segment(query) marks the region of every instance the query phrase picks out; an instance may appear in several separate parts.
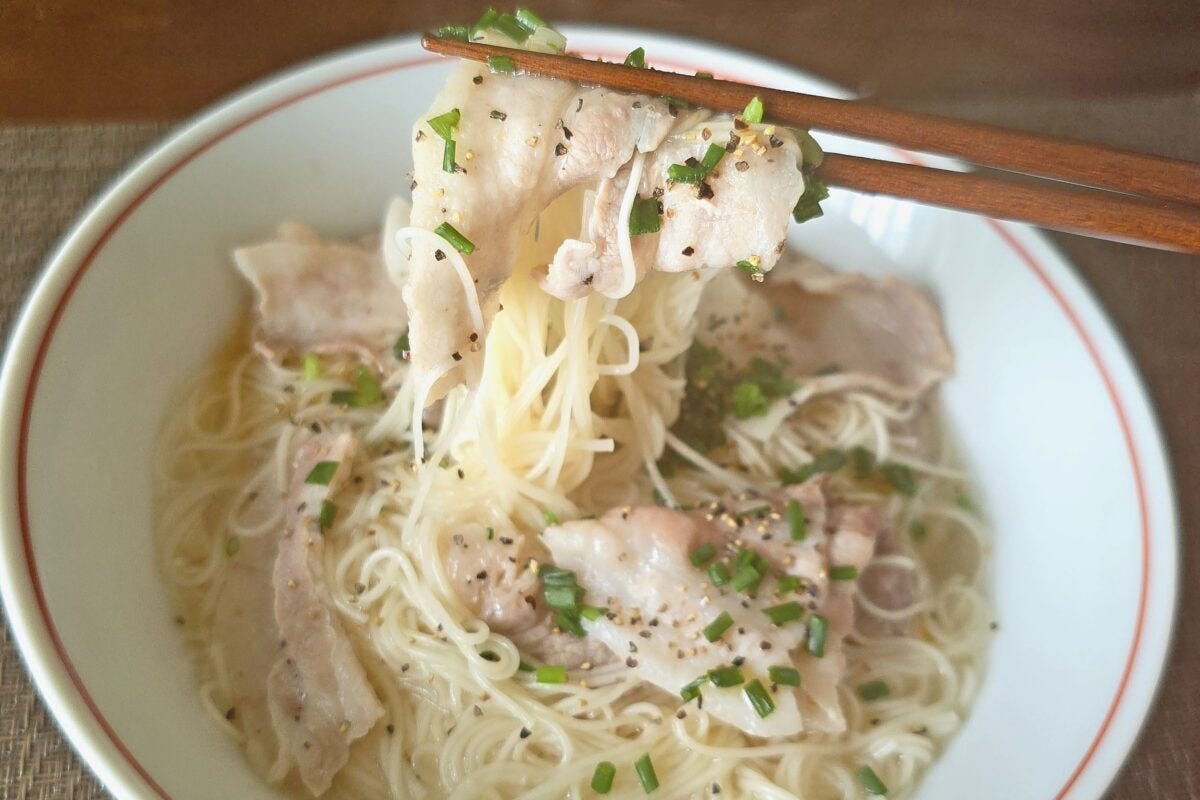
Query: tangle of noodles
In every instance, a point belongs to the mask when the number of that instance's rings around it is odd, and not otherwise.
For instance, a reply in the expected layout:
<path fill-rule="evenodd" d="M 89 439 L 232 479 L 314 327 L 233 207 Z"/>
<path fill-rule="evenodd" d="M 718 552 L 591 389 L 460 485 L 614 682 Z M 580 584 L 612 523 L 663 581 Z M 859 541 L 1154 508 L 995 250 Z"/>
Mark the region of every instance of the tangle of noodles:
<path fill-rule="evenodd" d="M 855 771 L 868 764 L 897 797 L 905 797 L 963 720 L 980 682 L 992 611 L 983 589 L 989 535 L 975 513 L 965 509 L 965 481 L 943 436 L 929 434 L 930 404 L 894 401 L 851 389 L 812 396 L 801 377 L 791 413 L 781 413 L 770 436 L 749 436 L 734 419 L 725 423 L 729 444 L 715 453 L 698 454 L 671 432 L 684 392 L 683 358 L 693 341 L 696 307 L 710 275 L 652 273 L 624 296 L 561 301 L 539 291 L 529 267 L 546 261 L 561 238 L 577 233 L 579 199 L 545 213 L 500 298 L 477 391 L 450 393 L 435 425 L 419 428 L 427 387 L 404 384 L 389 398 L 391 407 L 356 408 L 331 405 L 330 393 L 347 385 L 355 364 L 330 361 L 315 380 L 253 354 L 245 330 L 195 383 L 165 425 L 157 466 L 161 563 L 198 662 L 203 706 L 232 738 L 241 734 L 225 717 L 231 691 L 210 627 L 226 564 L 228 540 L 266 536 L 283 524 L 281 503 L 260 501 L 286 493 L 290 459 L 308 428 L 353 433 L 363 444 L 324 547 L 327 590 L 386 710 L 384 720 L 354 746 L 328 798 L 555 798 L 592 796 L 588 785 L 598 761 L 619 765 L 615 795 L 642 796 L 631 763 L 650 752 L 665 797 L 712 797 L 716 785 L 725 797 L 790 798 L 859 797 Z M 548 510 L 564 520 L 628 503 L 649 503 L 655 489 L 667 503 L 695 503 L 748 486 L 771 486 L 779 469 L 801 466 L 820 450 L 859 446 L 912 468 L 918 489 L 911 497 L 836 475 L 833 490 L 850 500 L 881 503 L 895 525 L 902 552 L 877 556 L 868 569 L 910 570 L 916 577 L 916 598 L 909 608 L 887 610 L 861 598 L 857 629 L 846 642 L 847 672 L 839 692 L 849 729 L 841 735 L 807 733 L 790 742 L 756 739 L 693 708 L 680 720 L 678 698 L 636 681 L 619 669 L 595 669 L 584 684 L 539 685 L 520 669 L 520 655 L 510 640 L 489 631 L 457 600 L 440 558 L 442 539 L 469 522 L 539 531 Z M 664 477 L 656 463 L 670 450 L 695 466 Z M 889 696 L 867 702 L 855 688 L 874 679 L 887 681 Z M 889 633 L 887 625 L 866 626 L 872 620 L 911 623 L 912 635 Z"/>

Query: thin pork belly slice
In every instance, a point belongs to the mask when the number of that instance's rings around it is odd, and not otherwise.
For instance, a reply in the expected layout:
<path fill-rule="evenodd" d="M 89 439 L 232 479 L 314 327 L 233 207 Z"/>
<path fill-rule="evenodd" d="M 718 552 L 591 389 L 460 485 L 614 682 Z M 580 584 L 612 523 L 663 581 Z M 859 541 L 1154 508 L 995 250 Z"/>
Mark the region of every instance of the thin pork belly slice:
<path fill-rule="evenodd" d="M 718 346 L 741 361 L 757 354 L 772 360 L 780 356 L 786 363 L 785 372 L 796 375 L 828 373 L 814 379 L 831 390 L 859 387 L 899 399 L 914 399 L 953 374 L 954 358 L 937 309 L 925 292 L 896 277 L 873 279 L 863 275 L 834 273 L 795 256 L 786 256 L 773 274 L 768 292 L 737 274 L 721 274 L 708 289 L 699 309 L 701 340 Z"/>
<path fill-rule="evenodd" d="M 296 765 L 303 783 L 315 796 L 327 791 L 336 773 L 348 762 L 350 744 L 365 735 L 384 712 L 340 623 L 324 583 L 323 536 L 319 520 L 323 504 L 336 494 L 349 475 L 355 445 L 350 434 L 315 436 L 301 446 L 293 461 L 293 474 L 287 499 L 286 528 L 280 540 L 274 571 L 274 612 L 279 631 L 280 650 L 267 681 L 270 714 L 283 752 Z"/>
<path fill-rule="evenodd" d="M 626 292 L 651 269 L 672 272 L 729 267 L 745 261 L 761 273 L 770 272 L 783 250 L 791 213 L 804 189 L 800 146 L 791 130 L 753 127 L 735 131 L 728 119 L 717 119 L 672 134 L 640 165 L 637 196 L 658 199 L 663 213 L 660 232 L 628 236 L 629 205 L 627 193 L 632 167 L 625 167 L 613 178 L 602 182 L 588 218 L 589 241 L 566 240 L 545 273 L 539 277 L 542 289 L 563 299 L 583 297 L 592 291 L 618 296 Z M 725 147 L 725 155 L 713 171 L 700 183 L 675 182 L 669 178 L 670 166 L 699 163 L 713 144 Z M 636 270 L 627 276 L 619 237 L 627 237 Z"/>
<path fill-rule="evenodd" d="M 390 374 L 400 366 L 391 349 L 407 324 L 407 313 L 400 288 L 389 277 L 379 248 L 321 240 L 309 229 L 296 223 L 284 223 L 273 240 L 234 250 L 235 264 L 255 289 L 258 297 L 255 345 L 269 359 L 312 352 L 323 354 L 349 354 Z"/>
<path fill-rule="evenodd" d="M 411 318 L 412 363 L 431 403 L 457 383 L 475 384 L 482 366 L 481 344 L 498 306 L 497 291 L 512 272 L 520 240 L 539 214 L 552 200 L 573 187 L 611 178 L 636 150 L 653 149 L 667 133 L 673 121 L 665 101 L 528 75 L 514 76 L 492 73 L 482 63 L 460 62 L 413 131 L 414 180 L 411 226 L 404 235 L 411 248 L 411 278 L 404 292 Z M 445 142 L 430 126 L 427 120 L 457 110 L 460 117 L 453 131 L 456 171 L 443 170 Z M 475 245 L 471 253 L 459 254 L 448 241 L 431 232 L 446 222 Z M 512 45 L 505 37 L 497 37 L 496 43 Z"/>
<path fill-rule="evenodd" d="M 744 692 L 745 686 L 719 687 L 705 681 L 698 687 L 704 710 L 756 737 L 790 736 L 805 730 L 838 731 L 846 727 L 835 690 L 845 665 L 841 642 L 853 623 L 855 579 L 832 580 L 831 567 L 862 569 L 869 559 L 882 517 L 877 509 L 829 503 L 820 478 L 763 496 L 741 496 L 689 512 L 653 507 L 618 508 L 593 521 L 574 521 L 546 529 L 543 539 L 556 566 L 574 571 L 588 603 L 606 608 L 606 615 L 583 626 L 648 681 L 673 694 L 714 669 L 739 665 L 747 682 L 757 679 L 766 687 L 776 709 L 760 717 Z M 772 666 L 797 669 L 803 677 L 799 689 L 771 683 L 769 670 Z M 710 643 L 711 627 L 728 614 L 728 626 Z M 823 648 L 809 633 L 825 626 Z M 748 587 L 740 581 L 761 576 Z"/>
<path fill-rule="evenodd" d="M 551 611 L 544 602 L 542 583 L 531 565 L 548 560 L 548 554 L 540 544 L 513 530 L 496 530 L 470 524 L 444 541 L 442 556 L 451 584 L 460 600 L 493 631 L 510 638 L 519 649 L 541 663 L 561 665 L 572 668 L 588 664 L 595 666 L 612 661 L 614 656 L 603 645 L 592 637 L 579 638 L 554 626 Z"/>

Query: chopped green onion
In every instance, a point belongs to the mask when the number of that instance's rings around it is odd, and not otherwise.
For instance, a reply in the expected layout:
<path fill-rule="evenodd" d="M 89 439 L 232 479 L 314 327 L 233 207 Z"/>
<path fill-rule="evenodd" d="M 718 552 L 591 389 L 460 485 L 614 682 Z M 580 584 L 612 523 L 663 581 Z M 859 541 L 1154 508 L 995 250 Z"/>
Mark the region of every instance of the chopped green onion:
<path fill-rule="evenodd" d="M 362 365 L 356 369 L 356 390 L 336 390 L 331 395 L 331 403 L 355 407 L 368 407 L 378 402 L 382 397 L 382 391 L 372 371 Z"/>
<path fill-rule="evenodd" d="M 784 485 L 790 485 L 805 482 L 816 474 L 836 471 L 845 466 L 847 458 L 845 452 L 839 449 L 832 448 L 824 451 L 811 462 L 795 470 L 786 469 L 780 471 L 779 476 Z"/>
<path fill-rule="evenodd" d="M 585 638 L 586 632 L 582 627 L 578 618 L 565 612 L 561 612 L 555 615 L 554 623 L 559 629 L 567 632 L 578 638 Z"/>
<path fill-rule="evenodd" d="M 556 513 L 551 510 L 545 510 L 542 514 L 547 525 L 557 525 L 560 521 Z"/>
<path fill-rule="evenodd" d="M 869 794 L 883 796 L 887 794 L 887 788 L 873 770 L 869 766 L 865 766 L 856 772 L 856 778 Z"/>
<path fill-rule="evenodd" d="M 735 574 L 732 581 L 732 585 L 734 589 L 742 593 L 751 594 L 755 592 L 763 579 L 763 573 L 753 566 L 748 564 L 739 568 Z"/>
<path fill-rule="evenodd" d="M 635 770 L 646 794 L 650 794 L 659 788 L 659 782 L 652 763 L 649 753 L 646 753 L 635 762 Z"/>
<path fill-rule="evenodd" d="M 643 47 L 638 47 L 629 53 L 624 60 L 624 65 L 639 68 L 645 68 L 645 52 Z"/>
<path fill-rule="evenodd" d="M 541 666 L 536 669 L 535 674 L 535 678 L 536 682 L 546 684 L 563 684 L 566 680 L 566 670 L 564 666 Z"/>
<path fill-rule="evenodd" d="M 515 72 L 516 68 L 515 64 L 511 57 L 502 55 L 488 55 L 487 62 L 491 70 L 498 73 L 511 73 Z"/>
<path fill-rule="evenodd" d="M 710 72 L 706 71 L 699 71 L 695 73 L 695 77 L 699 78 L 710 79 L 714 79 L 714 74 Z"/>
<path fill-rule="evenodd" d="M 763 613 L 776 625 L 782 625 L 800 619 L 804 616 L 804 607 L 801 603 L 794 601 L 791 601 L 781 604 L 763 609 Z"/>
<path fill-rule="evenodd" d="M 444 144 L 442 168 L 444 172 L 453 174 L 457 171 L 456 158 L 456 143 L 454 139 L 445 139 Z"/>
<path fill-rule="evenodd" d="M 303 370 L 304 378 L 309 381 L 313 381 L 320 377 L 321 365 L 319 357 L 313 353 L 309 353 L 304 356 L 303 363 Z"/>
<path fill-rule="evenodd" d="M 411 353 L 411 348 L 409 334 L 407 328 L 399 337 L 393 346 L 393 353 L 397 360 L 402 361 L 408 360 Z"/>
<path fill-rule="evenodd" d="M 525 7 L 517 7 L 515 14 L 515 18 L 519 24 L 531 33 L 535 32 L 538 28 L 548 27 L 547 23 L 538 15 L 530 9 Z"/>
<path fill-rule="evenodd" d="M 764 719 L 777 709 L 768 692 L 762 684 L 760 680 L 756 678 L 745 687 L 744 692 L 758 716 Z"/>
<path fill-rule="evenodd" d="M 603 609 L 593 606 L 584 605 L 580 610 L 580 616 L 589 621 L 595 621 L 601 618 L 605 613 Z"/>
<path fill-rule="evenodd" d="M 463 41 L 468 41 L 469 37 L 469 29 L 465 26 L 441 26 L 437 32 L 437 37 L 444 39 L 455 39 Z"/>
<path fill-rule="evenodd" d="M 703 629 L 703 634 L 707 641 L 714 642 L 721 638 L 724 633 L 733 625 L 733 619 L 727 611 L 723 611 L 711 622 Z"/>
<path fill-rule="evenodd" d="M 489 6 L 472 28 L 472 36 L 476 35 L 492 27 L 494 23 L 500 14 L 493 8 Z"/>
<path fill-rule="evenodd" d="M 525 672 L 534 672 L 534 667 L 526 662 L 522 660 L 518 662 L 518 671 Z"/>
<path fill-rule="evenodd" d="M 512 14 L 504 13 L 499 13 L 492 23 L 491 27 L 519 44 L 523 42 L 528 38 L 530 31 L 523 26 Z"/>
<path fill-rule="evenodd" d="M 692 104 L 687 101 L 680 98 L 669 95 L 661 95 L 662 99 L 670 105 L 673 105 L 680 109 L 689 109 L 693 107 Z"/>
<path fill-rule="evenodd" d="M 909 529 L 910 537 L 915 541 L 923 541 L 926 537 L 928 533 L 928 529 L 925 523 L 921 521 L 913 521 L 910 525 Z"/>
<path fill-rule="evenodd" d="M 751 276 L 756 276 L 762 274 L 762 270 L 757 266 L 748 260 L 739 260 L 736 264 L 737 267 Z"/>
<path fill-rule="evenodd" d="M 679 164 L 671 164 L 668 168 L 668 178 L 672 181 L 680 183 L 700 183 L 707 175 L 707 173 L 700 164 L 693 165 Z"/>
<path fill-rule="evenodd" d="M 825 617 L 814 613 L 809 619 L 806 643 L 806 650 L 815 657 L 823 657 L 825 649 L 828 627 L 828 621 Z"/>
<path fill-rule="evenodd" d="M 616 768 L 612 762 L 604 761 L 598 764 L 592 777 L 591 786 L 592 790 L 601 795 L 608 794 L 611 790 L 614 780 Z"/>
<path fill-rule="evenodd" d="M 728 567 L 721 563 L 715 563 L 709 566 L 707 573 L 710 581 L 714 587 L 719 587 L 728 583 L 731 577 Z"/>
<path fill-rule="evenodd" d="M 231 536 L 226 539 L 224 546 L 224 551 L 227 557 L 232 557 L 238 553 L 240 549 L 240 539 L 236 536 Z"/>
<path fill-rule="evenodd" d="M 751 124 L 761 123 L 763 117 L 764 109 L 763 105 L 759 97 L 754 96 L 744 109 L 741 116 L 744 121 Z"/>
<path fill-rule="evenodd" d="M 452 140 L 454 129 L 460 121 L 461 115 L 458 108 L 454 108 L 449 111 L 437 116 L 431 118 L 426 122 L 440 137 L 446 140 Z"/>
<path fill-rule="evenodd" d="M 831 580 L 838 581 L 848 581 L 857 579 L 859 575 L 859 569 L 853 565 L 840 565 L 829 568 L 829 576 Z"/>
<path fill-rule="evenodd" d="M 716 554 L 716 547 L 711 543 L 705 543 L 691 552 L 689 556 L 692 565 L 699 568 L 711 561 Z"/>
<path fill-rule="evenodd" d="M 875 470 L 876 465 L 874 454 L 866 448 L 861 446 L 857 446 L 850 451 L 850 460 L 855 472 L 856 477 L 864 479 L 870 476 Z"/>
<path fill-rule="evenodd" d="M 975 512 L 977 509 L 973 501 L 968 495 L 962 493 L 956 494 L 955 503 L 962 509 L 969 512 Z"/>
<path fill-rule="evenodd" d="M 335 405 L 354 406 L 357 398 L 357 393 L 352 390 L 336 390 L 331 393 L 330 401 Z"/>
<path fill-rule="evenodd" d="M 793 499 L 789 501 L 786 507 L 786 513 L 791 539 L 795 541 L 801 541 L 805 539 L 807 535 L 807 520 L 803 508 L 799 502 Z"/>
<path fill-rule="evenodd" d="M 800 686 L 801 680 L 799 672 L 795 668 L 780 666 L 770 666 L 768 669 L 768 676 L 771 682 L 775 684 L 796 687 Z"/>
<path fill-rule="evenodd" d="M 873 701 L 890 695 L 890 688 L 884 681 L 880 680 L 870 681 L 857 686 L 857 694 L 865 701 Z"/>
<path fill-rule="evenodd" d="M 733 666 L 710 669 L 707 676 L 714 686 L 722 688 L 726 688 L 743 684 L 745 679 L 740 667 Z"/>
<path fill-rule="evenodd" d="M 583 593 L 582 588 L 575 586 L 547 585 L 544 589 L 544 597 L 548 606 L 557 610 L 574 611 L 578 609 Z"/>
<path fill-rule="evenodd" d="M 326 498 L 322 503 L 318 519 L 320 530 L 324 531 L 331 528 L 338 512 L 338 506 Z"/>
<path fill-rule="evenodd" d="M 476 246 L 448 222 L 443 222 L 434 229 L 434 233 L 446 240 L 457 250 L 462 253 L 468 255 L 474 252 Z"/>
<path fill-rule="evenodd" d="M 745 419 L 766 414 L 770 407 L 770 402 L 763 393 L 761 387 L 756 383 L 742 381 L 735 386 L 732 393 L 733 409 L 734 416 L 739 419 Z"/>
<path fill-rule="evenodd" d="M 685 703 L 697 698 L 701 695 L 700 689 L 708 680 L 708 675 L 703 675 L 690 682 L 681 689 L 680 694 Z"/>
<path fill-rule="evenodd" d="M 324 485 L 329 485 L 339 466 L 339 462 L 335 461 L 320 461 L 311 470 L 305 479 L 305 484 Z"/>
<path fill-rule="evenodd" d="M 828 187 L 814 176 L 809 175 L 805 177 L 805 189 L 793 210 L 793 217 L 797 223 L 801 223 L 822 216 L 823 211 L 819 203 L 829 197 Z"/>
<path fill-rule="evenodd" d="M 890 485 L 905 496 L 913 496 L 916 492 L 916 484 L 914 474 L 908 466 L 889 461 L 881 467 L 881 472 Z"/>
<path fill-rule="evenodd" d="M 820 166 L 824 160 L 824 153 L 819 144 L 808 131 L 797 131 L 802 159 L 802 166 L 806 171 L 810 171 Z"/>
<path fill-rule="evenodd" d="M 653 197 L 644 198 L 636 197 L 631 208 L 628 222 L 630 235 L 639 235 L 658 232 L 661 228 L 661 219 L 659 209 L 659 201 Z"/>
<path fill-rule="evenodd" d="M 575 574 L 571 571 L 562 569 L 551 565 L 544 565 L 540 567 L 538 574 L 545 585 L 555 585 L 576 586 Z"/>
<path fill-rule="evenodd" d="M 794 591 L 802 586 L 802 580 L 799 576 L 789 575 L 780 578 L 777 584 L 777 592 L 782 593 L 786 593 Z"/>
<path fill-rule="evenodd" d="M 701 160 L 701 164 L 705 169 L 707 173 L 711 173 L 715 169 L 726 154 L 726 148 L 720 145 L 715 144 L 710 144 L 704 156 Z"/>
<path fill-rule="evenodd" d="M 488 115 L 493 119 L 503 121 L 507 119 L 507 113 L 497 110 L 492 110 Z"/>

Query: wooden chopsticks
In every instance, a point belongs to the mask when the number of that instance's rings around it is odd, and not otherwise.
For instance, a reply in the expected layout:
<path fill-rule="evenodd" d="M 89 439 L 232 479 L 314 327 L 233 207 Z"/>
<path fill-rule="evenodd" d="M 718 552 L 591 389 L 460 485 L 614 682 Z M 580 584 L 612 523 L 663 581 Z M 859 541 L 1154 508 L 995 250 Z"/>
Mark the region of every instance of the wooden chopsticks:
<path fill-rule="evenodd" d="M 457 40 L 426 35 L 422 45 L 432 52 L 480 61 L 492 56 L 510 57 L 517 70 L 630 92 L 673 97 L 705 108 L 734 113 L 740 112 L 753 96 L 761 98 L 769 121 L 889 143 L 902 148 L 953 156 L 981 166 L 1052 179 L 1059 182 L 1016 180 L 998 176 L 959 172 L 828 153 L 817 174 L 826 183 L 868 193 L 884 194 L 1068 231 L 1200 254 L 1200 164 L 986 125 L 757 86 Z"/>

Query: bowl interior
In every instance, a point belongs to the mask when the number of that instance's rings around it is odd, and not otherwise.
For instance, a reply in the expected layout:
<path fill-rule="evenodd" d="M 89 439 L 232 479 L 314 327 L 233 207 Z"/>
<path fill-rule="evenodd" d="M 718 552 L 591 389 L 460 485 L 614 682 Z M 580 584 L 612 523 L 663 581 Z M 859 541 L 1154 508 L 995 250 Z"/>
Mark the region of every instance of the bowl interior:
<path fill-rule="evenodd" d="M 5 595 L 13 624 L 40 687 L 71 738 L 110 788 L 123 797 L 273 797 L 202 710 L 183 643 L 156 569 L 151 530 L 152 455 L 159 424 L 179 385 L 217 348 L 249 302 L 228 261 L 230 248 L 261 236 L 284 218 L 302 220 L 328 235 L 357 234 L 375 226 L 390 195 L 407 192 L 408 128 L 430 100 L 449 67 L 423 53 L 411 38 L 337 57 L 257 89 L 184 129 L 107 195 L 66 242 L 26 311 L 10 352 L 4 380 L 3 450 L 19 461 L 16 480 L 5 475 Z M 835 192 L 822 219 L 794 229 L 794 244 L 838 268 L 901 275 L 927 288 L 941 304 L 958 358 L 958 373 L 943 390 L 946 410 L 979 485 L 979 503 L 997 531 L 991 569 L 999 625 L 983 686 L 968 722 L 917 792 L 920 797 L 1098 797 L 1134 738 L 1160 672 L 1174 601 L 1175 533 L 1169 482 L 1155 424 L 1136 374 L 1107 321 L 1058 255 L 1029 230 L 883 198 Z M 707 45 L 640 33 L 583 29 L 569 32 L 584 52 L 621 54 L 640 44 L 666 68 L 702 69 L 768 85 L 825 93 L 833 90 L 796 72 Z M 887 149 L 824 137 L 828 148 L 888 158 Z"/>

